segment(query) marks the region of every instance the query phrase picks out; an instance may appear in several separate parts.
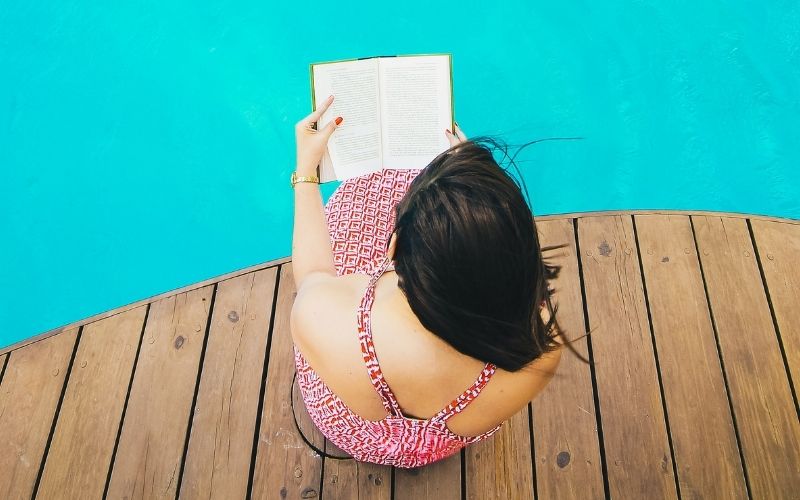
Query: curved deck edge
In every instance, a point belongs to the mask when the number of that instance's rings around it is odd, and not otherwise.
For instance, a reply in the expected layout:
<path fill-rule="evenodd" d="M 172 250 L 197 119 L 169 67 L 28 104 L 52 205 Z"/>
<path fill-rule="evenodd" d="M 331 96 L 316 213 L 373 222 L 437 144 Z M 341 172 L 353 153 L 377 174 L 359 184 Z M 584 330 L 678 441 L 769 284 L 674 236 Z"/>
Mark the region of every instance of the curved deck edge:
<path fill-rule="evenodd" d="M 289 256 L 257 264 L 198 282 L 164 292 L 98 314 L 55 328 L 0 349 L 0 355 L 4 354 L 52 336 L 68 329 L 82 326 L 129 310 L 165 297 L 185 292 L 252 272 L 276 266 L 290 261 L 291 257 Z"/>
<path fill-rule="evenodd" d="M 237 270 L 155 295 L 55 328 L 0 349 L 0 355 L 4 354 L 55 335 L 67 329 L 78 327 L 118 314 L 165 297 L 193 290 L 213 283 L 217 283 L 244 274 L 280 265 L 291 261 L 291 255 Z M 739 218 L 800 225 L 800 220 L 753 214 L 726 212 L 687 210 L 650 209 L 648 210 L 616 210 L 552 214 L 539 216 L 535 215 L 535 220 L 576 219 L 595 217 L 621 215 L 666 215 L 707 216 Z"/>
<path fill-rule="evenodd" d="M 713 216 L 759 220 L 800 225 L 800 219 L 783 218 L 779 217 L 756 214 L 694 210 L 649 209 L 643 209 L 639 210 L 610 210 L 604 211 L 572 212 L 560 214 L 534 215 L 535 220 L 549 220 L 565 218 L 581 218 L 607 216 L 622 215 L 662 215 Z"/>

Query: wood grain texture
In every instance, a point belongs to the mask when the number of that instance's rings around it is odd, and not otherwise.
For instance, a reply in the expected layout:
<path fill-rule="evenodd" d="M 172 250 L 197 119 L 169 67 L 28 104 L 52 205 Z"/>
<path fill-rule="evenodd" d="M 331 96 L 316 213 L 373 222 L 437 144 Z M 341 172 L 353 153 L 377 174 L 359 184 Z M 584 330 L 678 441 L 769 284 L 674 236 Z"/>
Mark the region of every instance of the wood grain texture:
<path fill-rule="evenodd" d="M 579 243 L 584 276 L 586 297 L 603 431 L 610 494 L 614 498 L 676 498 L 676 490 L 666 427 L 632 223 L 630 216 L 593 217 L 578 221 Z"/>
<path fill-rule="evenodd" d="M 461 454 L 457 453 L 449 457 L 426 466 L 412 469 L 395 468 L 394 495 L 394 500 L 420 500 L 424 499 L 439 500 L 461 500 Z"/>
<path fill-rule="evenodd" d="M 151 305 L 123 423 L 108 490 L 109 498 L 175 498 L 183 452 L 202 348 L 209 316 L 214 285 L 159 300 Z"/>
<path fill-rule="evenodd" d="M 390 500 L 392 488 L 391 475 L 392 467 L 363 462 L 357 462 L 353 460 L 338 460 L 325 458 L 324 464 L 323 487 L 323 496 L 327 499 L 345 499 L 356 498 L 360 500 Z M 325 452 L 335 456 L 348 456 L 345 452 L 326 440 Z"/>
<path fill-rule="evenodd" d="M 490 438 L 467 447 L 465 452 L 466 464 L 466 498 L 473 499 L 500 500 L 509 498 L 534 499 L 532 470 L 529 410 L 527 405 L 504 424 L 502 428 Z"/>
<path fill-rule="evenodd" d="M 11 353 L 0 386 L 0 451 L 0 498 L 31 498 L 43 456 L 47 439 L 55 416 L 56 409 L 64 384 L 79 328 L 71 328 L 45 340 L 32 344 Z M 4 358 L 0 356 L 0 371 L 2 371 Z"/>
<path fill-rule="evenodd" d="M 603 498 L 604 490 L 598 434 L 590 367 L 565 348 L 556 375 L 547 387 L 532 403 L 537 487 L 539 498 L 582 499 Z M 558 304 L 557 318 L 568 339 L 578 339 L 585 331 L 583 303 L 572 219 L 536 221 L 541 247 L 565 244 L 569 247 L 550 252 L 544 256 L 551 262 L 561 266 L 560 276 L 549 285 L 555 289 L 554 301 Z M 574 341 L 571 345 L 582 355 L 588 359 L 587 337 Z"/>
<path fill-rule="evenodd" d="M 794 498 L 800 490 L 800 475 L 797 468 L 800 463 L 800 426 L 790 392 L 787 373 L 782 358 L 748 229 L 745 220 L 717 217 L 693 217 L 694 227 L 722 356 L 751 490 L 752 498 Z"/>
<path fill-rule="evenodd" d="M 267 377 L 253 480 L 252 495 L 254 499 L 271 498 L 307 498 L 318 495 L 322 471 L 322 458 L 304 443 L 296 430 L 290 403 L 292 379 L 295 370 L 293 349 L 289 324 L 291 308 L 296 294 L 291 264 L 281 265 L 280 280 L 269 358 Z M 324 442 L 321 433 L 317 431 L 308 435 L 317 447 L 322 447 Z"/>
<path fill-rule="evenodd" d="M 752 229 L 769 292 L 791 377 L 796 392 L 800 383 L 800 236 L 800 226 L 763 221 L 751 220 Z"/>
<path fill-rule="evenodd" d="M 711 498 L 723 491 L 729 499 L 748 497 L 728 400 L 690 221 L 688 216 L 676 215 L 634 216 L 640 246 L 643 269 L 667 407 L 682 498 Z"/>
<path fill-rule="evenodd" d="M 290 263 L 281 270 L 257 266 L 178 289 L 60 328 L 0 350 L 0 434 L 0 498 L 100 498 L 109 473 L 135 469 L 154 481 L 157 472 L 180 465 L 173 452 L 191 429 L 179 497 L 243 498 L 250 468 L 254 470 L 252 498 L 446 498 L 530 497 L 528 486 L 534 478 L 539 498 L 596 498 L 604 496 L 590 367 L 565 351 L 557 376 L 533 403 L 534 477 L 529 464 L 518 419 L 493 439 L 464 450 L 465 489 L 462 493 L 461 454 L 416 470 L 323 459 L 305 445 L 295 431 L 289 400 L 294 399 L 300 426 L 316 445 L 338 454 L 312 425 L 298 392 L 289 395 L 294 362 L 288 323 L 294 292 Z M 742 475 L 747 478 L 752 498 L 793 498 L 800 489 L 800 425 L 789 382 L 797 383 L 800 355 L 800 223 L 752 217 L 752 239 L 744 215 L 664 213 L 635 211 L 644 275 L 640 275 L 631 214 L 592 213 L 578 221 L 582 256 L 577 256 L 571 216 L 536 217 L 542 245 L 570 243 L 555 260 L 564 267 L 555 284 L 560 321 L 570 339 L 580 336 L 584 328 L 578 257 L 583 265 L 592 338 L 573 343 L 581 353 L 593 347 L 610 495 L 617 498 L 674 498 L 676 490 L 652 348 L 656 345 L 682 498 L 707 497 L 742 498 Z M 173 350 L 142 342 L 138 366 L 133 366 L 145 321 L 156 322 L 158 304 L 212 285 L 219 282 L 195 410 L 190 416 L 194 386 Z M 740 456 L 731 437 L 731 423 L 738 432 L 744 467 L 735 473 Z M 653 326 L 651 338 L 642 288 L 646 284 Z M 146 467 L 123 464 L 139 461 L 150 440 Z M 268 332 L 273 299 L 277 308 L 271 340 Z M 726 421 L 724 404 L 729 396 L 734 415 Z M 706 281 L 708 302 L 697 276 L 701 270 Z M 179 312 L 173 328 L 188 328 Z M 689 245 L 694 228 L 700 255 Z M 180 355 L 199 344 L 183 341 Z M 137 411 L 142 400 L 154 402 L 146 411 Z M 275 280 L 282 273 L 278 296 L 273 297 Z M 163 408 L 163 422 L 154 416 L 155 406 Z M 175 481 L 163 490 L 175 497 Z M 136 420 L 142 429 L 125 428 Z M 268 353 L 266 380 L 261 376 Z M 32 492 L 41 469 L 38 491 Z M 239 321 L 227 318 L 233 310 Z"/>
<path fill-rule="evenodd" d="M 138 346 L 142 332 L 147 307 L 143 306 L 84 326 L 69 378 L 37 493 L 37 498 L 100 498 L 103 493 Z"/>
<path fill-rule="evenodd" d="M 193 415 L 185 467 L 181 481 L 180 498 L 244 498 L 246 494 L 261 385 L 261 377 L 266 351 L 278 268 L 271 268 L 229 279 L 218 284 L 197 399 Z"/>

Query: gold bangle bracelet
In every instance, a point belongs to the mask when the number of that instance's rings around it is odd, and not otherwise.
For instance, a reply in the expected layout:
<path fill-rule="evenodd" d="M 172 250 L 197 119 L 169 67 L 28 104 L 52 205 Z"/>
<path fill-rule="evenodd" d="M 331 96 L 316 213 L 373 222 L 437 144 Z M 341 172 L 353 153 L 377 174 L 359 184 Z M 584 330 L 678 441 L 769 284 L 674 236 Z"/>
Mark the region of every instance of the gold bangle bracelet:
<path fill-rule="evenodd" d="M 310 183 L 314 183 L 319 184 L 319 177 L 315 176 L 297 176 L 296 170 L 291 176 L 291 185 L 293 189 L 296 184 L 301 182 Z"/>

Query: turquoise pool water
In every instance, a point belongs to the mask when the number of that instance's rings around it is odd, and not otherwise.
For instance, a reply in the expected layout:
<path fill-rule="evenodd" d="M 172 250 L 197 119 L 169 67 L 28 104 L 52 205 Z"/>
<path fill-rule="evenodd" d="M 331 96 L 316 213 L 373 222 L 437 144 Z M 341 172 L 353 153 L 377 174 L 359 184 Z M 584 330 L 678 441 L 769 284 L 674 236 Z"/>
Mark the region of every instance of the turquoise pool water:
<path fill-rule="evenodd" d="M 584 141 L 541 143 L 525 152 L 522 165 L 536 214 L 612 209 L 655 208 L 718 210 L 800 218 L 800 4 L 795 1 L 643 1 L 569 2 L 509 1 L 499 3 L 441 2 L 366 3 L 336 2 L 90 2 L 86 0 L 4 1 L 0 10 L 0 265 L 0 347 L 78 319 L 210 277 L 290 254 L 292 197 L 288 182 L 293 160 L 293 123 L 310 110 L 308 62 L 380 54 L 442 52 L 453 53 L 456 117 L 468 134 L 498 134 L 512 142 L 555 136 L 583 136 Z"/>

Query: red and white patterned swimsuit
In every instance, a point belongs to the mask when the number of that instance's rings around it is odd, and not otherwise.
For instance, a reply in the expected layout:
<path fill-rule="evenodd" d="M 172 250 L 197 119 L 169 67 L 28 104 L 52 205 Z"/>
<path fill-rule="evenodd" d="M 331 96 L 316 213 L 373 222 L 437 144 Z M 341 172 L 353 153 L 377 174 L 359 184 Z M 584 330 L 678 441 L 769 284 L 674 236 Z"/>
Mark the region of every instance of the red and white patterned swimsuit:
<path fill-rule="evenodd" d="M 296 346 L 294 350 L 298 384 L 311 419 L 325 437 L 356 460 L 407 468 L 419 467 L 452 455 L 467 445 L 485 439 L 499 430 L 502 424 L 478 436 L 466 437 L 451 432 L 446 425 L 448 419 L 461 411 L 478 396 L 496 370 L 495 364 L 487 363 L 475 382 L 431 419 L 421 420 L 406 417 L 382 374 L 372 341 L 370 316 L 375 284 L 391 263 L 385 256 L 387 243 L 394 226 L 395 208 L 419 170 L 387 170 L 344 181 L 332 195 L 325 209 L 338 275 L 367 272 L 371 277 L 357 312 L 358 336 L 368 374 L 389 415 L 378 421 L 365 420 L 351 410 L 340 398 L 336 396 L 311 367 Z"/>

